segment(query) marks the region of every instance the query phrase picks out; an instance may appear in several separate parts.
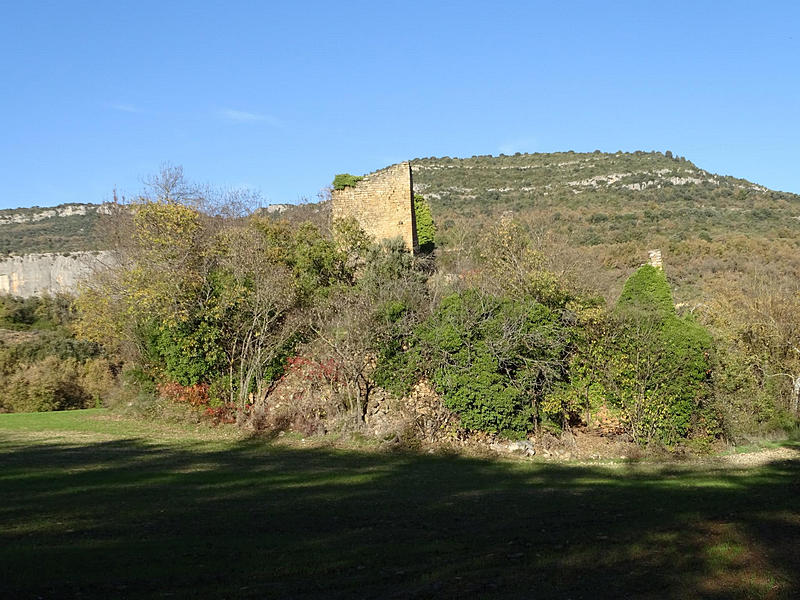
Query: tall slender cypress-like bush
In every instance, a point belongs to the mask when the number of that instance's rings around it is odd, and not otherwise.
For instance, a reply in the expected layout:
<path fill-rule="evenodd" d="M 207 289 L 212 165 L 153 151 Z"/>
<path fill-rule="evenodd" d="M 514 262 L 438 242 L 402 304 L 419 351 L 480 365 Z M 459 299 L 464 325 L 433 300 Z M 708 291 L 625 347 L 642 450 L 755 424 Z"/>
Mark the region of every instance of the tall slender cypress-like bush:
<path fill-rule="evenodd" d="M 640 268 L 627 280 L 615 310 L 618 327 L 616 334 L 608 344 L 608 383 L 614 399 L 622 409 L 629 431 L 637 442 L 647 443 L 657 440 L 670 446 L 688 435 L 695 419 L 704 411 L 711 392 L 710 369 L 711 336 L 705 328 L 689 317 L 681 318 L 676 313 L 669 284 L 662 270 L 647 265 Z"/>

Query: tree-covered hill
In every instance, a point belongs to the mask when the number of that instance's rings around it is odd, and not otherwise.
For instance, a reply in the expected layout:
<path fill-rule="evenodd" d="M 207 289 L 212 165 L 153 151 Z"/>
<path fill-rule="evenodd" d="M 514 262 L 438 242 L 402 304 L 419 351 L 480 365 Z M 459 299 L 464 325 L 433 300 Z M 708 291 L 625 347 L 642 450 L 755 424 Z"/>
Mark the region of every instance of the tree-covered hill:
<path fill-rule="evenodd" d="M 574 232 L 577 243 L 588 245 L 634 241 L 664 234 L 671 240 L 680 240 L 695 235 L 707 241 L 715 235 L 738 233 L 767 236 L 771 238 L 794 237 L 800 230 L 800 196 L 771 190 L 745 180 L 710 174 L 685 159 L 657 153 L 580 154 L 579 153 L 523 154 L 496 157 L 484 156 L 465 159 L 429 158 L 414 160 L 413 167 L 415 191 L 425 196 L 440 217 L 473 219 L 500 214 L 509 210 L 521 213 L 540 214 L 553 229 Z"/>
<path fill-rule="evenodd" d="M 610 153 L 589 153 L 516 154 L 512 156 L 474 156 L 470 158 L 426 158 L 413 160 L 415 190 L 444 207 L 485 212 L 502 204 L 504 209 L 526 207 L 533 203 L 550 203 L 561 201 L 574 207 L 593 202 L 579 196 L 588 193 L 596 200 L 605 200 L 614 204 L 639 198 L 671 200 L 681 196 L 683 192 L 694 198 L 714 198 L 741 191 L 740 198 L 752 193 L 769 193 L 768 189 L 744 180 L 711 174 L 699 168 L 684 158 L 658 152 Z"/>
<path fill-rule="evenodd" d="M 463 246 L 462 240 L 475 239 L 467 233 L 509 211 L 560 244 L 563 262 L 591 265 L 593 282 L 605 290 L 617 289 L 628 270 L 646 260 L 648 248 L 661 248 L 679 301 L 699 301 L 720 281 L 757 268 L 774 277 L 797 277 L 800 273 L 800 195 L 773 191 L 746 180 L 712 174 L 669 152 L 585 153 L 561 153 L 416 159 L 412 163 L 415 192 L 427 197 L 440 228 L 440 243 L 452 249 Z"/>

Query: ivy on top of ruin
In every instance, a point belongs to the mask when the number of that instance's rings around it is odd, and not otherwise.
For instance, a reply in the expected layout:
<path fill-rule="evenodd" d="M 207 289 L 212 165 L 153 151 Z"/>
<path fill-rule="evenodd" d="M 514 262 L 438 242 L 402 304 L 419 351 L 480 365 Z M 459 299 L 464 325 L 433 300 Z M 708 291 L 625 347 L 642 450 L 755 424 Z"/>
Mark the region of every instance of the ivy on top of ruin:
<path fill-rule="evenodd" d="M 353 187 L 360 181 L 365 178 L 362 176 L 358 176 L 352 175 L 348 173 L 338 174 L 334 177 L 333 184 L 333 188 L 336 190 L 341 190 L 347 187 Z"/>

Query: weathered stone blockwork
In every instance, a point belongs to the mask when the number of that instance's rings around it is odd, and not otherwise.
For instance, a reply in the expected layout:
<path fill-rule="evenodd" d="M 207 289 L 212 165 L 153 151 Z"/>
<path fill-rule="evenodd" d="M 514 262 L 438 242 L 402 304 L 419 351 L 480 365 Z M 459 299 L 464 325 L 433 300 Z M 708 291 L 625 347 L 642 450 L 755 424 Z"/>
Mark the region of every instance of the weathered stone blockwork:
<path fill-rule="evenodd" d="M 649 257 L 649 264 L 655 268 L 663 270 L 663 265 L 662 254 L 660 249 L 654 249 L 648 251 Z"/>
<path fill-rule="evenodd" d="M 347 187 L 341 190 L 332 190 L 332 208 L 334 220 L 353 217 L 368 234 L 379 240 L 401 237 L 410 251 L 415 251 L 418 245 L 416 234 L 413 200 L 413 185 L 410 164 L 405 161 L 367 175 L 353 187 Z"/>

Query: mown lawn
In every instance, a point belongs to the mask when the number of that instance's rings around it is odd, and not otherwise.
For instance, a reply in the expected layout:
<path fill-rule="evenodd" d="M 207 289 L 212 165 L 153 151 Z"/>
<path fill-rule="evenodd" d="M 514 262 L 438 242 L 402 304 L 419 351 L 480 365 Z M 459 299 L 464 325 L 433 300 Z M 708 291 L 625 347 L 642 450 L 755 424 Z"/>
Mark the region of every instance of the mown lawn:
<path fill-rule="evenodd" d="M 0 415 L 0 598 L 158 598 L 310 598 L 314 597 L 397 598 L 509 597 L 514 598 L 787 598 L 800 596 L 800 463 L 791 460 L 742 470 L 723 465 L 574 465 L 336 449 L 318 446 L 305 448 L 299 440 L 275 442 L 246 439 L 234 431 L 160 425 L 113 419 L 103 410 L 27 415 Z"/>

